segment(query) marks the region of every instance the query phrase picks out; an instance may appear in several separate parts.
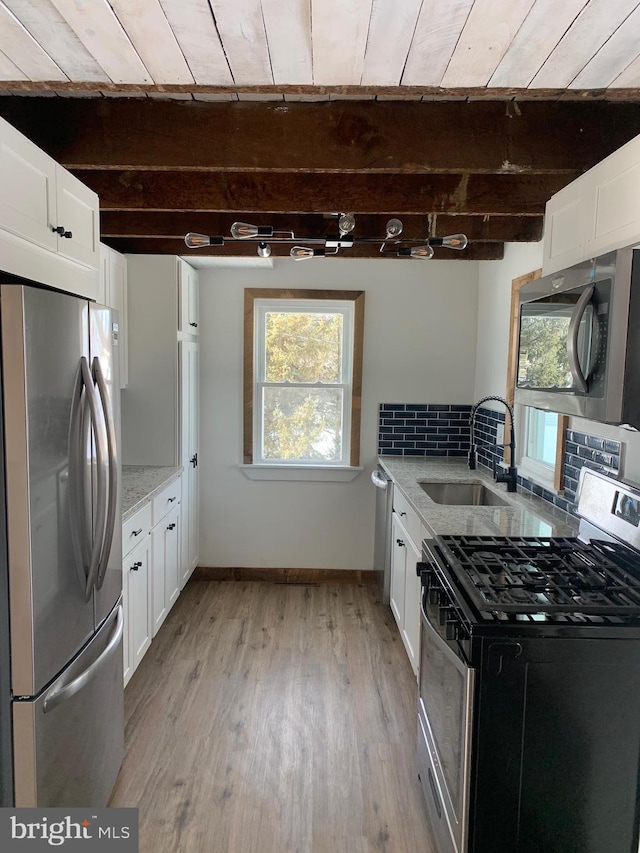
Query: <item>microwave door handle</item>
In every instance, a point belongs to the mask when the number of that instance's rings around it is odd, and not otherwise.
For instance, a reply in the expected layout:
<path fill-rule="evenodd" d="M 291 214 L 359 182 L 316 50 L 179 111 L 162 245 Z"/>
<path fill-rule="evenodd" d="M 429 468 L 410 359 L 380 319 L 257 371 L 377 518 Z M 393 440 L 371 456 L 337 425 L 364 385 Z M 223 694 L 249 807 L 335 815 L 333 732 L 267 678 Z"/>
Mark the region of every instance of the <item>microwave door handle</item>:
<path fill-rule="evenodd" d="M 595 285 L 590 285 L 581 295 L 575 307 L 569 324 L 567 344 L 567 351 L 569 366 L 574 383 L 574 388 L 583 392 L 587 392 L 588 388 L 587 382 L 580 365 L 578 354 L 578 338 L 580 326 L 582 320 L 587 306 L 591 300 L 595 289 Z"/>

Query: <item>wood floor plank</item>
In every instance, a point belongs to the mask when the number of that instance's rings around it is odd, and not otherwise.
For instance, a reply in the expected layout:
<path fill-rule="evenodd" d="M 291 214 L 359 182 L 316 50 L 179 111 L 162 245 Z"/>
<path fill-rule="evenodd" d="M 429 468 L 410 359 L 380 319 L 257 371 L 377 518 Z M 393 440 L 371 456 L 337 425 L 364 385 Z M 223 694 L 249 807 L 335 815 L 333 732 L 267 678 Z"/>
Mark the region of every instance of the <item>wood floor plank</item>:
<path fill-rule="evenodd" d="M 126 756 L 110 805 L 136 807 L 140 809 L 140 853 L 406 853 L 433 853 L 415 762 L 417 686 L 389 608 L 381 606 L 375 586 L 338 584 L 301 585 L 235 581 L 190 581 L 125 691 Z"/>

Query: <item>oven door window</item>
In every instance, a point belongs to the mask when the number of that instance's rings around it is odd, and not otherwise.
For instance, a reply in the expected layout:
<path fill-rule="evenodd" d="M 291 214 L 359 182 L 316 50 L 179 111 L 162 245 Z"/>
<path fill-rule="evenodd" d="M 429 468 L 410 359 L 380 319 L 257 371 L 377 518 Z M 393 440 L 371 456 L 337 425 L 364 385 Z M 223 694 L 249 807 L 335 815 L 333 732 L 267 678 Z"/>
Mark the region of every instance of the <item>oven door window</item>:
<path fill-rule="evenodd" d="M 459 659 L 429 623 L 423 612 L 421 636 L 420 680 L 420 695 L 435 744 L 451 804 L 458 820 L 461 818 L 466 780 L 466 754 L 468 747 L 470 720 L 471 682 L 473 671 Z"/>
<path fill-rule="evenodd" d="M 517 383 L 518 387 L 526 388 L 565 391 L 574 389 L 574 377 L 571 370 L 567 345 L 571 320 L 582 290 L 576 289 L 526 303 L 521 306 Z M 597 326 L 594 305 L 589 303 L 583 312 L 578 326 L 577 355 L 580 368 L 586 378 L 592 370 L 592 346 L 596 338 Z"/>

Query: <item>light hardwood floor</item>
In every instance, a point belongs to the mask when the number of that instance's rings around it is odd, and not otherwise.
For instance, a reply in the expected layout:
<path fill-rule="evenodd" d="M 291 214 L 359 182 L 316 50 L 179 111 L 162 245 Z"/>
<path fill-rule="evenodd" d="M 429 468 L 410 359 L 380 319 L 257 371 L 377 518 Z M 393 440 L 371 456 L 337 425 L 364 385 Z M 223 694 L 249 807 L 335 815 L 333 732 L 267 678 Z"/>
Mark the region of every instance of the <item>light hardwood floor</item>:
<path fill-rule="evenodd" d="M 125 692 L 126 756 L 110 805 L 140 808 L 140 849 L 143 853 L 433 853 L 415 763 L 417 687 L 389 608 L 379 605 L 376 587 L 367 585 L 192 581 L 187 585 Z"/>

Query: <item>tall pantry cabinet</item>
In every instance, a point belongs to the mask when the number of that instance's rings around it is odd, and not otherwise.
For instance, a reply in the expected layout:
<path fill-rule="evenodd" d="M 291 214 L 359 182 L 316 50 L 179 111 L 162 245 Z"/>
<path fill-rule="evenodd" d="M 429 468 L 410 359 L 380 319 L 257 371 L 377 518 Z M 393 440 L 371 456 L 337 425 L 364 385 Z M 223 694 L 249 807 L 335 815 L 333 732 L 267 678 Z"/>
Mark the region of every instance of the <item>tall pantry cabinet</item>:
<path fill-rule="evenodd" d="M 198 457 L 199 447 L 199 355 L 198 282 L 197 271 L 176 256 L 144 255 L 128 255 L 128 357 L 129 371 L 128 387 L 122 391 L 122 456 L 124 465 L 182 466 L 181 502 L 182 506 L 180 567 L 181 585 L 185 584 L 198 561 L 199 497 Z"/>

